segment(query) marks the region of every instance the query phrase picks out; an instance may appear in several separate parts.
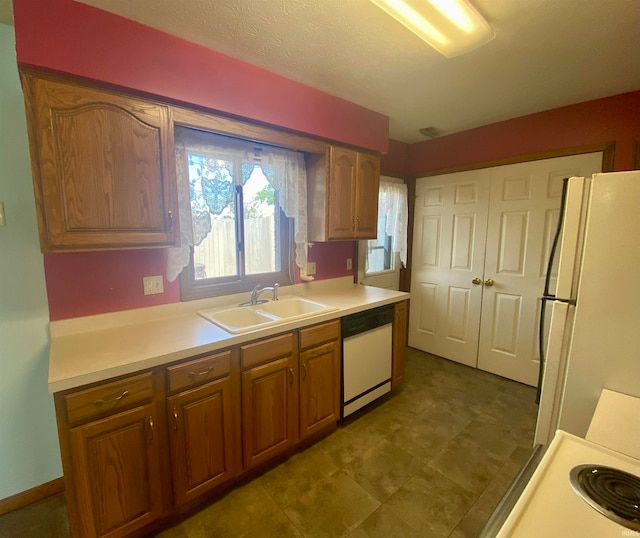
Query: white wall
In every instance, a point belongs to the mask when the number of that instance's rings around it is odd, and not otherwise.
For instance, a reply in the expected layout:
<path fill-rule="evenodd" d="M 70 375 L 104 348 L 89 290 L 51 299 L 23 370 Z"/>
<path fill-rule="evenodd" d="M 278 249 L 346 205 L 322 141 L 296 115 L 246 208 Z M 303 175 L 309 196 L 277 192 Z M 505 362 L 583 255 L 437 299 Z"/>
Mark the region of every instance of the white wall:
<path fill-rule="evenodd" d="M 0 24 L 0 201 L 5 203 L 7 225 L 0 228 L 0 500 L 62 476 L 52 397 L 47 391 L 48 355 L 49 350 L 48 311 L 42 256 L 39 249 L 33 190 L 32 186 L 23 98 L 16 65 L 14 32 L 11 26 Z"/>

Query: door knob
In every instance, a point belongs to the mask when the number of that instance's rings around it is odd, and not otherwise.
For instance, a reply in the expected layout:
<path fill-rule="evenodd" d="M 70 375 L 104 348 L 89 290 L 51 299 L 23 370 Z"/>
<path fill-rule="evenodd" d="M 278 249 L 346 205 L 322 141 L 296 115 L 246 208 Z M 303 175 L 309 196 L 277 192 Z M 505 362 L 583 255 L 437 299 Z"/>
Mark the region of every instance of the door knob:
<path fill-rule="evenodd" d="M 472 284 L 477 285 L 481 284 L 482 282 L 483 281 L 479 278 L 477 277 L 472 280 Z"/>
<path fill-rule="evenodd" d="M 489 278 L 490 279 L 485 280 L 484 284 L 486 285 L 484 286 L 490 287 L 494 285 L 494 281 L 493 280 Z"/>

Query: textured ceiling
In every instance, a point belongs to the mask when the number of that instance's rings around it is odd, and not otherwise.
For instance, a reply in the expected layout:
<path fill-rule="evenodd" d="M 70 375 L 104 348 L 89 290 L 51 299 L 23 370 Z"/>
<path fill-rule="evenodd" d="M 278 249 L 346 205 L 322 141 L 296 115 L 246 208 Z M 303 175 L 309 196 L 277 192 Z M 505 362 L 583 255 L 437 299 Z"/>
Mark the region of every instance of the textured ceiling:
<path fill-rule="evenodd" d="M 474 4 L 497 32 L 494 41 L 468 54 L 447 60 L 366 0 L 77 0 L 203 45 L 390 116 L 390 137 L 407 143 L 426 139 L 417 130 L 431 125 L 451 133 L 551 108 L 640 89 L 640 4 L 638 0 L 474 0 Z"/>

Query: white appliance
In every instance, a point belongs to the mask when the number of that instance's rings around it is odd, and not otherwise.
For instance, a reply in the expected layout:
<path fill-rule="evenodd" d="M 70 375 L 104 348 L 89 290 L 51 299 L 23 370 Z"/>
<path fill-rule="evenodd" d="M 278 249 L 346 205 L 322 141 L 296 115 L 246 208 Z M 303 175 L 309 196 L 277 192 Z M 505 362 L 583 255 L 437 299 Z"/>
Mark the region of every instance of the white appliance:
<path fill-rule="evenodd" d="M 392 359 L 392 325 L 394 317 L 394 308 L 392 304 L 348 316 L 342 318 L 343 353 L 342 360 L 343 367 L 342 384 L 342 418 L 347 416 L 387 393 L 391 391 Z"/>
<path fill-rule="evenodd" d="M 570 479 L 573 470 L 584 464 L 593 465 L 602 470 L 608 467 L 640 477 L 640 460 L 634 458 L 559 430 L 516 504 L 498 533 L 497 538 L 515 538 L 568 537 L 593 538 L 608 537 L 637 536 L 639 532 L 607 517 L 601 513 L 575 491 Z M 620 487 L 619 481 L 614 487 Z"/>
<path fill-rule="evenodd" d="M 560 219 L 562 238 L 558 269 L 556 293 L 545 298 L 551 314 L 541 387 L 541 393 L 535 442 L 547 446 L 558 428 L 584 438 L 603 388 L 640 398 L 640 171 L 595 174 L 592 178 L 570 178 L 567 183 L 564 217 Z"/>

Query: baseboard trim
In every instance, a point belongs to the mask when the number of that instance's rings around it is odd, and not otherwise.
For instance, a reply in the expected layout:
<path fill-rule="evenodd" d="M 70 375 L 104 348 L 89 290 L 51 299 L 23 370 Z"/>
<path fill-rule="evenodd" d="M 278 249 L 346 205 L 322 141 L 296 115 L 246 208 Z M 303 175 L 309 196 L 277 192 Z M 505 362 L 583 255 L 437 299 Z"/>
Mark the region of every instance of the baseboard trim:
<path fill-rule="evenodd" d="M 9 512 L 26 506 L 48 497 L 64 491 L 64 479 L 61 477 L 40 485 L 25 491 L 0 500 L 0 516 Z"/>

